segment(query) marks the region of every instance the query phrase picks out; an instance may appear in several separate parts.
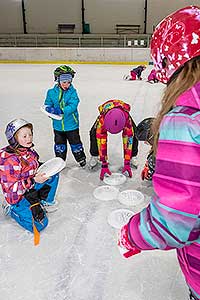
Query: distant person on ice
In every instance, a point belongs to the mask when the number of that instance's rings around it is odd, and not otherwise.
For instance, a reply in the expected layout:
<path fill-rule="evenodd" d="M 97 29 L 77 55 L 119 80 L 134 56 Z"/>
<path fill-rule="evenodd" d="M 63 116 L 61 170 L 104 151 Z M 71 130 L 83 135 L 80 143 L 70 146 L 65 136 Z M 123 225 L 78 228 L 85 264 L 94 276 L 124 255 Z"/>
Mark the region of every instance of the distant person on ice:
<path fill-rule="evenodd" d="M 90 151 L 91 157 L 89 163 L 89 167 L 92 169 L 97 165 L 98 161 L 98 156 L 102 164 L 100 175 L 100 179 L 103 180 L 105 175 L 111 175 L 108 165 L 107 148 L 107 138 L 108 132 L 112 134 L 116 134 L 122 132 L 123 147 L 124 153 L 124 166 L 122 171 L 126 176 L 132 177 L 131 165 L 137 169 L 137 161 L 136 157 L 138 152 L 138 141 L 135 135 L 135 130 L 136 126 L 129 113 L 130 111 L 130 105 L 126 103 L 121 100 L 109 100 L 98 107 L 100 113 L 90 131 Z"/>
<path fill-rule="evenodd" d="M 46 111 L 53 114 L 57 114 L 62 116 L 62 120 L 57 120 L 53 119 L 52 121 L 54 133 L 54 150 L 56 157 L 60 157 L 64 160 L 66 160 L 67 154 L 67 143 L 68 141 L 73 155 L 75 159 L 79 164 L 83 168 L 86 164 L 86 158 L 80 136 L 79 131 L 79 122 L 78 105 L 80 101 L 75 88 L 73 87 L 72 82 L 75 73 L 73 69 L 68 66 L 64 65 L 56 68 L 54 72 L 54 77 L 56 82 L 57 82 L 55 86 L 47 91 L 46 99 L 45 100 L 44 105 L 46 105 Z"/>
<path fill-rule="evenodd" d="M 156 70 L 154 69 L 152 69 L 148 76 L 148 82 L 151 83 L 158 83 L 159 82 L 156 76 Z"/>
<path fill-rule="evenodd" d="M 190 292 L 190 300 L 200 300 L 200 7 L 194 6 L 188 6 L 173 13 L 160 22 L 157 26 L 152 37 L 150 47 L 151 55 L 157 75 L 159 81 L 167 84 L 162 100 L 162 105 L 153 125 L 154 135 L 154 152 L 156 156 L 156 166 L 153 180 L 154 194 L 150 200 L 150 204 L 139 213 L 135 214 L 121 230 L 118 245 L 126 251 L 126 257 L 139 253 L 144 250 L 153 250 L 158 249 L 166 251 L 176 249 L 179 264 Z"/>
<path fill-rule="evenodd" d="M 44 207 L 50 205 L 50 206 L 55 204 L 54 198 L 58 183 L 58 173 L 50 178 L 45 177 L 45 174 L 37 174 L 37 170 L 39 166 L 39 156 L 33 148 L 33 127 L 31 123 L 23 119 L 15 119 L 8 124 L 5 132 L 9 145 L 0 150 L 0 182 L 5 199 L 3 202 L 3 209 L 4 213 L 12 218 L 20 225 L 29 231 L 33 232 L 33 226 L 34 224 L 39 232 L 47 226 L 48 221 Z"/>
<path fill-rule="evenodd" d="M 142 80 L 142 73 L 146 68 L 146 66 L 144 65 L 139 65 L 138 67 L 134 68 L 130 71 L 130 75 L 125 75 L 124 78 L 126 80 Z"/>

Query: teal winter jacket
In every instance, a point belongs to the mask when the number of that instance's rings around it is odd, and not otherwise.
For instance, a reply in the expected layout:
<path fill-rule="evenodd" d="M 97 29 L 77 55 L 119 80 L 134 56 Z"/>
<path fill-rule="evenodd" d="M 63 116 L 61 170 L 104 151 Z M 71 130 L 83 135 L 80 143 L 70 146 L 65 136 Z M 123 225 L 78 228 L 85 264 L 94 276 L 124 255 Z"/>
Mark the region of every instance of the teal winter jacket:
<path fill-rule="evenodd" d="M 72 84 L 71 84 L 69 88 L 65 91 L 60 88 L 58 84 L 56 84 L 53 88 L 48 90 L 46 98 L 44 104 L 55 108 L 60 108 L 63 112 L 63 116 L 62 120 L 58 120 L 52 119 L 54 129 L 60 131 L 71 131 L 79 128 L 79 117 L 77 108 L 80 101 L 75 88 L 74 88 Z"/>

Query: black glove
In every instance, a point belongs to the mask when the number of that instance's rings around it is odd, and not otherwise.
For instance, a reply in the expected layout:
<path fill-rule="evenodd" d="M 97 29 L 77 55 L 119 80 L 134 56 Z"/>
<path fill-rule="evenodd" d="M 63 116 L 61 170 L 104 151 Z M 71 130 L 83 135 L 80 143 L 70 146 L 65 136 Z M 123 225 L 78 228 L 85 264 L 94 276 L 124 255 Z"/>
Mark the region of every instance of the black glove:
<path fill-rule="evenodd" d="M 35 221 L 39 222 L 43 222 L 41 221 L 43 220 L 45 216 L 44 211 L 40 204 L 38 203 L 36 203 L 32 205 L 31 204 L 30 208 L 32 212 L 32 215 Z"/>
<path fill-rule="evenodd" d="M 38 190 L 38 195 L 40 200 L 45 200 L 48 196 L 49 193 L 51 189 L 51 186 L 47 184 L 44 184 L 44 186 Z"/>
<path fill-rule="evenodd" d="M 27 200 L 28 200 L 31 205 L 37 202 L 41 202 L 39 201 L 46 199 L 48 196 L 49 192 L 51 188 L 52 187 L 47 184 L 44 184 L 44 186 L 38 190 L 34 189 L 35 188 L 28 190 L 30 191 L 26 191 L 24 195 Z"/>
<path fill-rule="evenodd" d="M 31 205 L 36 203 L 40 201 L 39 196 L 39 195 L 38 191 L 33 188 L 34 189 L 31 189 L 25 192 L 24 196 L 28 201 Z"/>
<path fill-rule="evenodd" d="M 30 209 L 31 209 L 33 217 L 35 221 L 40 222 L 44 219 L 45 216 L 44 211 L 40 204 L 40 200 L 39 193 L 40 190 L 31 189 L 28 191 L 26 191 L 24 195 L 25 197 L 31 205 L 30 204 Z"/>

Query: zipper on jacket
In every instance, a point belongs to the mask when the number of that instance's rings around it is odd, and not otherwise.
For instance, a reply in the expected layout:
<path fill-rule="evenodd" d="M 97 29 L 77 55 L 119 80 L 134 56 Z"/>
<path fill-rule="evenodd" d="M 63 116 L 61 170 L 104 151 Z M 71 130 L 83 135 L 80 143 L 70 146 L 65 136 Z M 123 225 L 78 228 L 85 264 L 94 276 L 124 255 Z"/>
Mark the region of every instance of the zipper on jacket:
<path fill-rule="evenodd" d="M 78 121 L 74 113 L 72 113 L 74 119 L 77 124 L 78 124 Z"/>
<path fill-rule="evenodd" d="M 63 113 L 64 112 L 65 102 L 64 104 L 63 96 L 64 92 L 63 92 L 62 88 L 60 88 L 59 93 L 59 97 L 58 102 L 59 100 L 59 106 L 62 111 L 63 109 Z M 64 113 L 63 116 L 61 122 L 62 131 L 65 131 L 64 124 Z"/>

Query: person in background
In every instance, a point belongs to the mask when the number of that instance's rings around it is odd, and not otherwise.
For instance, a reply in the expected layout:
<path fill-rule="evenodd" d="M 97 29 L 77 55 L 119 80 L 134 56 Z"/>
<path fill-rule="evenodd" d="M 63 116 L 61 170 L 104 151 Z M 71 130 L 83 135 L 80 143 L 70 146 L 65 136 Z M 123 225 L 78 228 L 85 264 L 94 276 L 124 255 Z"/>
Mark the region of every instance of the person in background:
<path fill-rule="evenodd" d="M 153 177 L 153 185 L 155 194 L 151 199 L 150 204 L 141 212 L 133 216 L 125 226 L 121 229 L 118 244 L 127 250 L 127 256 L 139 253 L 143 250 L 151 250 L 158 249 L 166 251 L 176 249 L 179 264 L 189 289 L 191 299 L 195 300 L 200 299 L 200 183 L 200 67 L 200 7 L 194 6 L 188 6 L 173 13 L 160 22 L 156 28 L 151 41 L 150 48 L 151 54 L 157 74 L 158 80 L 167 84 L 162 100 L 162 106 L 153 125 L 154 135 L 154 152 L 156 156 L 156 168 Z"/>
<path fill-rule="evenodd" d="M 156 76 L 156 70 L 154 69 L 152 69 L 148 76 L 148 82 L 151 83 L 158 83 L 159 82 Z"/>
<path fill-rule="evenodd" d="M 155 171 L 155 156 L 153 152 L 153 139 L 152 124 L 155 119 L 156 118 L 148 117 L 150 118 L 146 118 L 139 123 L 136 128 L 135 134 L 137 138 L 139 141 L 143 141 L 147 144 L 151 146 L 151 148 L 148 154 L 146 162 L 141 174 L 141 176 L 142 180 L 146 180 L 151 181 L 152 179 L 152 177 Z"/>
<path fill-rule="evenodd" d="M 14 219 L 21 226 L 31 232 L 33 232 L 34 224 L 39 232 L 47 226 L 48 221 L 44 207 L 46 206 L 55 204 L 55 199 L 54 199 L 58 183 L 58 174 L 57 174 L 48 179 L 43 172 L 43 174 L 37 172 L 39 165 L 39 156 L 33 148 L 33 125 L 29 122 L 23 119 L 16 119 L 8 123 L 5 132 L 9 145 L 0 150 L 0 182 L 5 199 L 3 202 L 3 209 L 4 213 Z"/>
<path fill-rule="evenodd" d="M 144 65 L 139 65 L 138 67 L 134 68 L 130 71 L 130 75 L 126 75 L 122 78 L 125 80 L 142 80 L 142 73 L 146 68 L 146 66 Z"/>
<path fill-rule="evenodd" d="M 46 99 L 44 103 L 46 111 L 53 114 L 61 115 L 63 119 L 59 120 L 53 119 L 54 141 L 54 150 L 56 157 L 60 157 L 64 160 L 66 160 L 67 152 L 67 142 L 69 142 L 73 156 L 82 168 L 86 165 L 86 157 L 79 133 L 79 122 L 78 105 L 80 101 L 75 88 L 73 87 L 72 82 L 75 72 L 71 67 L 64 65 L 56 68 L 54 72 L 54 77 L 56 82 L 57 82 L 55 86 L 47 91 Z"/>
<path fill-rule="evenodd" d="M 137 80 L 142 80 L 142 73 L 146 68 L 146 66 L 144 65 L 139 65 L 138 67 L 134 68 L 130 71 L 131 79 L 129 80 L 134 80 L 139 79 Z"/>
<path fill-rule="evenodd" d="M 130 105 L 120 100 L 113 99 L 115 100 L 109 100 L 98 107 L 100 113 L 90 131 L 90 151 L 91 157 L 89 163 L 89 168 L 93 168 L 97 165 L 99 156 L 102 165 L 100 175 L 100 179 L 103 180 L 105 175 L 112 175 L 108 167 L 107 146 L 107 138 L 108 132 L 112 134 L 116 134 L 122 132 L 123 145 L 124 155 L 124 165 L 122 173 L 132 178 L 131 166 L 137 169 L 137 158 L 136 158 L 138 151 L 138 141 L 135 136 L 135 132 L 136 126 L 130 115 Z"/>

